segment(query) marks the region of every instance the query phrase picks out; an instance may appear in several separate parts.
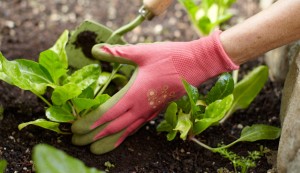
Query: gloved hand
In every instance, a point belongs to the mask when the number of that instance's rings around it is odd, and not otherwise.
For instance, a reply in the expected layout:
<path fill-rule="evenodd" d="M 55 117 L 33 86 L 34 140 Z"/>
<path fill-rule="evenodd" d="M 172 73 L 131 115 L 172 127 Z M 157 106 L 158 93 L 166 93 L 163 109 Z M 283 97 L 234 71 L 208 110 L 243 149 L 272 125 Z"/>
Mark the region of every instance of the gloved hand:
<path fill-rule="evenodd" d="M 189 42 L 171 42 L 118 46 L 109 46 L 97 45 L 93 47 L 92 52 L 95 58 L 105 61 L 122 63 L 135 65 L 136 69 L 128 84 L 124 87 L 104 104 L 84 117 L 79 119 L 72 125 L 73 137 L 72 142 L 76 145 L 84 145 L 92 143 L 91 147 L 91 151 L 96 154 L 101 154 L 112 150 L 121 144 L 127 136 L 133 133 L 146 122 L 153 118 L 171 101 L 179 98 L 185 94 L 185 91 L 181 79 L 184 79 L 192 85 L 197 86 L 206 80 L 219 74 L 227 71 L 231 71 L 238 68 L 225 53 L 219 39 L 220 31 L 213 33 L 213 35 Z"/>

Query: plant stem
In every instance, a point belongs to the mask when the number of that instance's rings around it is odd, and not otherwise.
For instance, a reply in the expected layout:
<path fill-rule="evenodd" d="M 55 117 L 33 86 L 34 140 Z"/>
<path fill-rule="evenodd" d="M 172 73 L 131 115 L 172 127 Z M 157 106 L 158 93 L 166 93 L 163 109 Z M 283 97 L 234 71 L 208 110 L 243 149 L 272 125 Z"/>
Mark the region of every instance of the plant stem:
<path fill-rule="evenodd" d="M 72 110 L 72 113 L 74 117 L 78 117 L 77 111 L 76 111 L 74 106 L 73 105 L 73 104 L 69 99 L 68 103 L 70 106 Z"/>
<path fill-rule="evenodd" d="M 103 93 L 108 86 L 111 81 L 112 80 L 114 76 L 117 72 L 122 66 L 121 64 L 115 63 L 114 62 L 114 67 L 112 72 L 108 79 L 104 85 L 105 86 L 101 87 L 101 89 L 99 88 L 98 92 L 97 90 L 95 95 L 94 98 L 95 98 L 99 95 L 103 94 Z M 87 109 L 82 113 L 81 117 L 82 116 L 86 115 L 89 111 L 91 109 Z"/>
<path fill-rule="evenodd" d="M 215 149 L 201 142 L 197 139 L 195 137 L 191 137 L 190 140 L 201 146 L 206 149 L 211 150 L 209 151 L 215 152 Z"/>
<path fill-rule="evenodd" d="M 42 96 L 36 93 L 33 93 L 36 95 L 42 100 L 50 107 L 53 105 L 49 102 Z"/>
<path fill-rule="evenodd" d="M 107 81 L 101 89 L 100 91 L 97 91 L 95 97 L 97 97 L 99 95 L 103 94 L 103 93 L 113 78 L 114 76 L 118 71 L 121 67 L 123 65 L 115 63 L 114 66 L 113 70 Z"/>
<path fill-rule="evenodd" d="M 232 72 L 232 76 L 234 81 L 234 85 L 236 85 L 238 81 L 238 78 L 239 70 L 235 70 Z"/>
<path fill-rule="evenodd" d="M 224 124 L 225 121 L 233 114 L 234 110 L 233 109 L 234 105 L 232 105 L 230 109 L 223 118 L 223 120 L 222 118 L 219 122 L 219 124 Z"/>

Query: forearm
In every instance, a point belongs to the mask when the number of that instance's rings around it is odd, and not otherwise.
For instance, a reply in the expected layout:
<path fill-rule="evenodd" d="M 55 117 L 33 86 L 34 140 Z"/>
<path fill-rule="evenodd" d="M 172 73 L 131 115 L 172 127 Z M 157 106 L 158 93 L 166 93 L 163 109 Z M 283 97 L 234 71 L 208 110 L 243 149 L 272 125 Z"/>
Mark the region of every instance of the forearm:
<path fill-rule="evenodd" d="M 223 32 L 220 36 L 221 41 L 224 48 L 226 52 L 233 61 L 237 64 L 241 64 L 255 58 L 264 53 L 270 50 L 300 39 L 300 0 L 280 0 L 269 8 L 261 12 L 246 20 L 242 23 L 235 26 Z"/>

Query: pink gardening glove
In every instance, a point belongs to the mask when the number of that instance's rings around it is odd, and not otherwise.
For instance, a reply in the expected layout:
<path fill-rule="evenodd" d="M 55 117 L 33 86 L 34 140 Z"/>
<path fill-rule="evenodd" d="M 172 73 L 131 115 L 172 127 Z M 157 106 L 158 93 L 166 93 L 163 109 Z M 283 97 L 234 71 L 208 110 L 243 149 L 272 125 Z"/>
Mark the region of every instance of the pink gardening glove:
<path fill-rule="evenodd" d="M 179 98 L 185 94 L 185 91 L 182 82 L 182 78 L 194 86 L 199 86 L 204 81 L 221 73 L 234 70 L 238 68 L 226 54 L 219 40 L 220 30 L 212 35 L 195 41 L 187 42 L 170 42 L 150 44 L 144 44 L 120 46 L 110 46 L 96 45 L 92 52 L 95 58 L 100 59 L 105 61 L 132 64 L 137 67 L 133 75 L 128 84 L 108 101 L 95 110 L 84 117 L 76 121 L 72 127 L 73 135 L 73 143 L 77 145 L 84 145 L 92 143 L 91 150 L 93 153 L 100 154 L 110 151 L 120 145 L 125 139 L 129 135 L 133 133 L 146 122 L 155 117 L 169 102 Z"/>

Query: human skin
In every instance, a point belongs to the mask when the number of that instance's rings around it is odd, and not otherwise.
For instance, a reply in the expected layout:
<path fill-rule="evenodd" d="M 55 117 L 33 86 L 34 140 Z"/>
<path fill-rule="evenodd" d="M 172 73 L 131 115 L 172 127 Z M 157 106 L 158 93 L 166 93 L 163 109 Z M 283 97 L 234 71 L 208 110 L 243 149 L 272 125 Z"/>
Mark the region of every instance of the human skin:
<path fill-rule="evenodd" d="M 300 39 L 300 0 L 279 0 L 267 9 L 255 15 L 241 23 L 221 33 L 220 38 L 221 42 L 226 53 L 227 53 L 234 63 L 239 64 L 239 65 L 256 58 L 260 55 L 268 51 Z"/>

